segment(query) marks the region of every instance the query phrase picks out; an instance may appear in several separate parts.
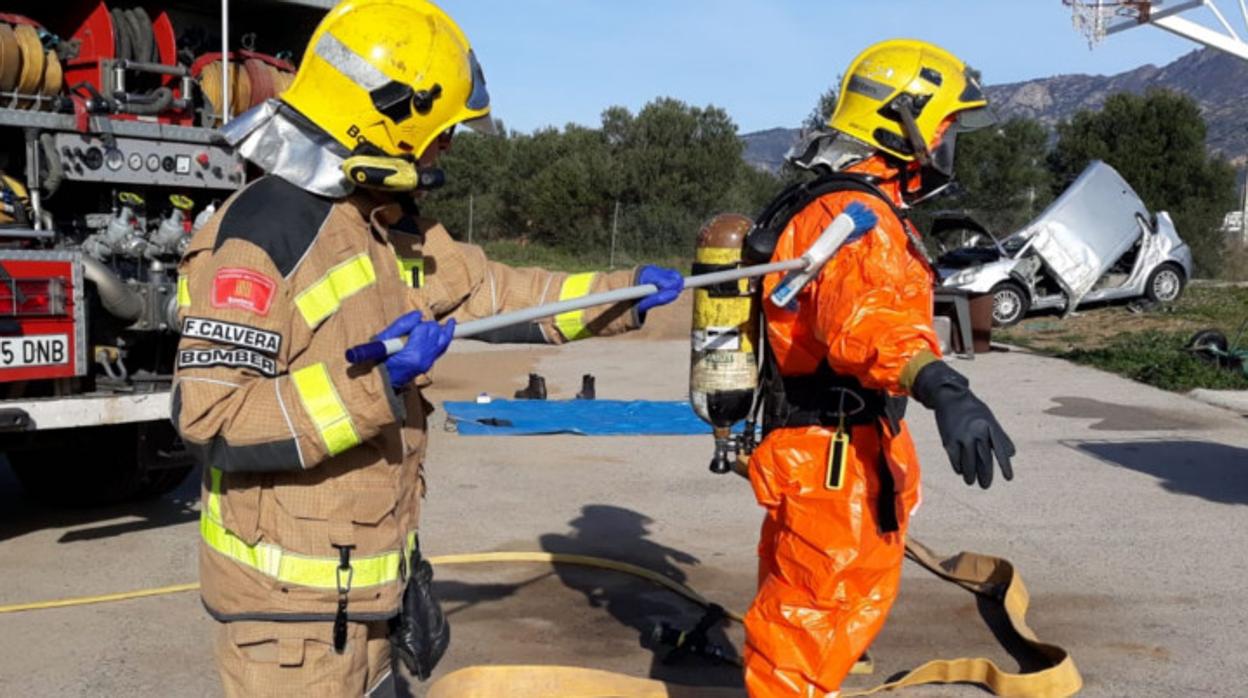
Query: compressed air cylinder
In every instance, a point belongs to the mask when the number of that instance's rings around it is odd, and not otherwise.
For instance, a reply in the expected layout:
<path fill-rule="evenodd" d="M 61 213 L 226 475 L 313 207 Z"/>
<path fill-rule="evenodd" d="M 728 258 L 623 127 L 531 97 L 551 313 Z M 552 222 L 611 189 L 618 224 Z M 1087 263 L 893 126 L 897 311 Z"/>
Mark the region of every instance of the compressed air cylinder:
<path fill-rule="evenodd" d="M 732 425 L 748 416 L 758 379 L 757 365 L 758 319 L 750 280 L 745 279 L 720 285 L 694 290 L 690 392 L 692 406 L 699 417 L 715 428 L 717 438 L 726 437 Z M 695 275 L 740 267 L 745 237 L 753 224 L 747 217 L 735 214 L 721 214 L 707 222 L 699 232 L 693 271 Z"/>

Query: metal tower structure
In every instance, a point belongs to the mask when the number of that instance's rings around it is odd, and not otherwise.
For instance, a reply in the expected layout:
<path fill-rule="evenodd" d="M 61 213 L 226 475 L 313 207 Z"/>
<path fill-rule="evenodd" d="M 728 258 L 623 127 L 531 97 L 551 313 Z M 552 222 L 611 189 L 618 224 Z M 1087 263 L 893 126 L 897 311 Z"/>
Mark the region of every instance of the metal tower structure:
<path fill-rule="evenodd" d="M 1125 0 L 1062 0 L 1072 11 L 1075 27 L 1088 37 L 1090 47 L 1094 46 L 1107 36 L 1147 23 L 1205 46 L 1220 50 L 1248 61 L 1248 0 L 1157 0 L 1147 1 Z M 1237 4 L 1239 16 L 1234 23 L 1220 5 Z M 1236 24 L 1242 24 L 1237 32 Z"/>

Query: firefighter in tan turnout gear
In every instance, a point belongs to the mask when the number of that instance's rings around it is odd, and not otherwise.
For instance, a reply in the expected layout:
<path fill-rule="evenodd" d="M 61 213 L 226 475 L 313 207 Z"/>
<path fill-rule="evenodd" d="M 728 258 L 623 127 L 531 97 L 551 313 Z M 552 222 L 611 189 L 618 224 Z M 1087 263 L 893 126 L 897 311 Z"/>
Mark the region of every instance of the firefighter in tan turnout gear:
<path fill-rule="evenodd" d="M 233 196 L 193 240 L 181 266 L 178 297 L 182 327 L 174 394 L 174 420 L 184 440 L 205 464 L 200 560 L 203 603 L 221 624 L 215 648 L 226 695 L 360 696 L 393 693 L 392 654 L 425 679 L 448 639 L 445 621 L 429 593 L 430 572 L 417 544 L 427 404 L 419 389 L 429 368 L 450 342 L 454 319 L 473 318 L 642 282 L 658 284 L 662 291 L 637 303 L 567 314 L 493 338 L 498 341 L 561 342 L 639 328 L 646 310 L 676 298 L 682 283 L 677 273 L 654 267 L 615 273 L 569 275 L 490 263 L 478 248 L 454 242 L 441 226 L 413 214 L 413 195 L 457 124 L 486 125 L 490 106 L 482 72 L 464 34 L 442 10 L 423 0 L 346 0 L 330 12 L 315 31 L 290 91 L 231 122 L 224 135 L 266 174 Z M 406 348 L 377 365 L 351 366 L 344 359 L 345 348 L 377 338 L 407 337 Z"/>

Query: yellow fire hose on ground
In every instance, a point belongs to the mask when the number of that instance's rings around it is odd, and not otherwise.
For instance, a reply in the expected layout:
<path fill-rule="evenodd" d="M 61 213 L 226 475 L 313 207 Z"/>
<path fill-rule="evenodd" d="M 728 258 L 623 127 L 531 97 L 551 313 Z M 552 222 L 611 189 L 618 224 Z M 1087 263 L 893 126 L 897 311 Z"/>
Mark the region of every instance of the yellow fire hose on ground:
<path fill-rule="evenodd" d="M 937 576 L 1001 604 L 1015 633 L 1031 648 L 1049 660 L 1047 668 L 1022 674 L 1004 671 L 986 658 L 965 658 L 930 661 L 895 680 L 861 692 L 841 693 L 841 698 L 867 696 L 902 687 L 941 683 L 968 683 L 982 685 L 998 696 L 1029 696 L 1037 698 L 1063 698 L 1079 691 L 1082 680 L 1068 652 L 1057 645 L 1041 642 L 1025 622 L 1030 599 L 1021 578 L 1010 562 L 1000 558 L 966 552 L 943 558 L 912 538 L 907 544 L 907 556 Z M 496 698 L 504 695 L 514 698 L 584 698 L 608 696 L 622 698 L 726 698 L 743 695 L 739 689 L 707 689 L 667 685 L 660 682 L 575 667 L 541 666 L 468 667 L 443 677 L 431 687 L 427 698 Z M 436 566 L 496 563 L 531 563 L 576 565 L 632 575 L 668 589 L 704 607 L 711 603 L 695 590 L 660 573 L 630 563 L 598 557 L 533 551 L 529 552 L 496 552 L 434 556 L 429 561 Z M 1 614 L 114 602 L 197 590 L 199 584 L 184 584 L 119 593 L 1 606 Z M 739 623 L 743 619 L 739 613 L 728 611 L 727 617 Z"/>

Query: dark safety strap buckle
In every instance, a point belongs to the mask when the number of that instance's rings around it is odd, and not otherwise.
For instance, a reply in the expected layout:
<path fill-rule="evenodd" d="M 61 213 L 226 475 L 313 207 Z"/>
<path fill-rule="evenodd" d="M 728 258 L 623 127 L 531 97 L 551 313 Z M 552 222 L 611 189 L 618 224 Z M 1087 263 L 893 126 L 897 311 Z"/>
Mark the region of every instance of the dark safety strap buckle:
<path fill-rule="evenodd" d="M 340 558 L 340 563 L 335 572 L 337 590 L 340 596 L 344 596 L 350 591 L 353 579 L 354 570 L 350 563 L 350 552 L 351 546 L 344 546 L 339 548 Z"/>
<path fill-rule="evenodd" d="M 347 638 L 347 617 L 348 597 L 353 579 L 353 569 L 350 563 L 350 554 L 351 546 L 343 546 L 338 548 L 340 555 L 340 563 L 335 572 L 338 601 L 333 627 L 333 644 L 336 654 L 342 654 L 345 650 Z"/>
<path fill-rule="evenodd" d="M 828 423 L 836 422 L 843 423 L 845 420 L 861 413 L 867 408 L 867 401 L 859 392 L 847 387 L 836 386 L 829 389 L 829 403 L 833 402 L 831 397 L 836 396 L 836 409 L 823 409 L 823 414 Z M 847 410 L 847 398 L 851 407 Z"/>

